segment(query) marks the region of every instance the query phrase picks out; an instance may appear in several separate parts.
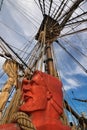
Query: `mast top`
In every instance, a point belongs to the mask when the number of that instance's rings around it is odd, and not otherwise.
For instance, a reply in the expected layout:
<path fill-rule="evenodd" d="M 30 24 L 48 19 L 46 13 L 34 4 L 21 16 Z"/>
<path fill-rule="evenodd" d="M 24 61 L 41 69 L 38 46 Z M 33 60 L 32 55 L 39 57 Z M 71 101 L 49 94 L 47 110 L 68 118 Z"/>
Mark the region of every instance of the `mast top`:
<path fill-rule="evenodd" d="M 39 41 L 39 39 L 42 33 L 44 32 L 45 34 L 45 43 L 49 42 L 50 43 L 51 43 L 56 40 L 58 35 L 60 34 L 59 23 L 51 17 L 45 14 L 39 29 L 36 35 L 35 39 Z M 50 26 L 51 26 L 51 27 L 50 28 Z"/>

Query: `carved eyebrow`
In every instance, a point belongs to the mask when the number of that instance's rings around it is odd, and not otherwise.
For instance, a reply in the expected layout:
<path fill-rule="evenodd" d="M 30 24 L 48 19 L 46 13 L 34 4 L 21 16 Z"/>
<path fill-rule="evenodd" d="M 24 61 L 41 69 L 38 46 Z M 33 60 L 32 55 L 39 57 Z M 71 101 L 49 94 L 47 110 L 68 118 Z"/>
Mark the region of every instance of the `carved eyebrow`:
<path fill-rule="evenodd" d="M 34 81 L 36 80 L 31 80 L 29 84 L 32 84 L 30 85 L 34 84 L 38 85 L 38 82 Z"/>

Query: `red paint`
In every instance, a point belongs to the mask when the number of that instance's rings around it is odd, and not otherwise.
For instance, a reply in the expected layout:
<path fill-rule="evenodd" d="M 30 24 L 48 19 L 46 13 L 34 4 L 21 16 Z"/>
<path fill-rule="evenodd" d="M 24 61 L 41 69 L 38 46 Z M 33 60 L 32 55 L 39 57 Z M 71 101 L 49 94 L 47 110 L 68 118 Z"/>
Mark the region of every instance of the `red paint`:
<path fill-rule="evenodd" d="M 31 115 L 31 119 L 34 125 L 37 129 L 38 130 L 69 130 L 71 129 L 67 126 L 64 126 L 61 122 L 59 118 L 63 112 L 63 99 L 62 88 L 62 84 L 60 80 L 59 79 L 45 73 L 39 72 L 41 71 L 36 71 L 33 76 L 30 82 L 26 81 L 26 83 L 25 84 L 23 80 L 22 92 L 23 91 L 23 99 L 25 103 L 20 107 L 20 110 L 25 112 L 30 115 Z"/>
<path fill-rule="evenodd" d="M 19 126 L 16 124 L 10 123 L 12 124 L 6 124 L 0 125 L 0 130 L 21 130 Z"/>
<path fill-rule="evenodd" d="M 67 126 L 64 126 L 60 120 L 60 117 L 63 112 L 63 99 L 62 88 L 62 84 L 60 80 L 59 79 L 45 73 L 39 71 L 35 71 L 35 72 L 31 80 L 31 81 L 25 79 L 23 80 L 22 89 L 22 100 L 24 100 L 24 104 L 22 105 L 21 106 L 19 110 L 24 112 L 30 115 L 31 120 L 36 129 L 37 130 L 69 130 L 71 129 Z M 10 124 L 0 125 L 0 130 L 21 130 L 15 123 L 14 124 Z"/>

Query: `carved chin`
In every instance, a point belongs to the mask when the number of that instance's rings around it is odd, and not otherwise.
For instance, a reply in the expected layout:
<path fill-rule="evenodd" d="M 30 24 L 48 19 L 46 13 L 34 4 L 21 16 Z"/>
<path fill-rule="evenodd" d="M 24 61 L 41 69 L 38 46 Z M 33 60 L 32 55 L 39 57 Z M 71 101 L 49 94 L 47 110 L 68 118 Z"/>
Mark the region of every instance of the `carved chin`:
<path fill-rule="evenodd" d="M 46 106 L 45 104 L 41 105 L 43 104 L 40 105 L 38 101 L 38 103 L 32 102 L 34 103 L 29 102 L 28 103 L 24 103 L 24 104 L 20 106 L 19 110 L 22 111 L 29 113 L 31 113 L 35 111 L 41 110 L 45 110 Z"/>
<path fill-rule="evenodd" d="M 27 105 L 26 104 L 22 104 L 24 105 L 20 106 L 19 110 L 21 111 L 28 112 L 29 112 L 29 109 Z"/>
<path fill-rule="evenodd" d="M 27 102 L 23 102 L 23 103 L 20 107 L 19 109 L 20 111 L 29 112 L 33 109 L 32 105 L 32 101 L 34 99 L 31 99 L 31 101 Z"/>

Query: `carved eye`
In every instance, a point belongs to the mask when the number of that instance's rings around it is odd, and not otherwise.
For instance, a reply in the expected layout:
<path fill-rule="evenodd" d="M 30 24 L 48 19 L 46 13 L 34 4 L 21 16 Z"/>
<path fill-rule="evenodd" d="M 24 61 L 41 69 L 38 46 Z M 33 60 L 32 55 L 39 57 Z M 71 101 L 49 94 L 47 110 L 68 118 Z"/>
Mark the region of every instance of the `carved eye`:
<path fill-rule="evenodd" d="M 39 85 L 36 81 L 32 80 L 31 80 L 29 84 L 32 86 L 33 86 L 36 85 L 34 86 Z"/>

